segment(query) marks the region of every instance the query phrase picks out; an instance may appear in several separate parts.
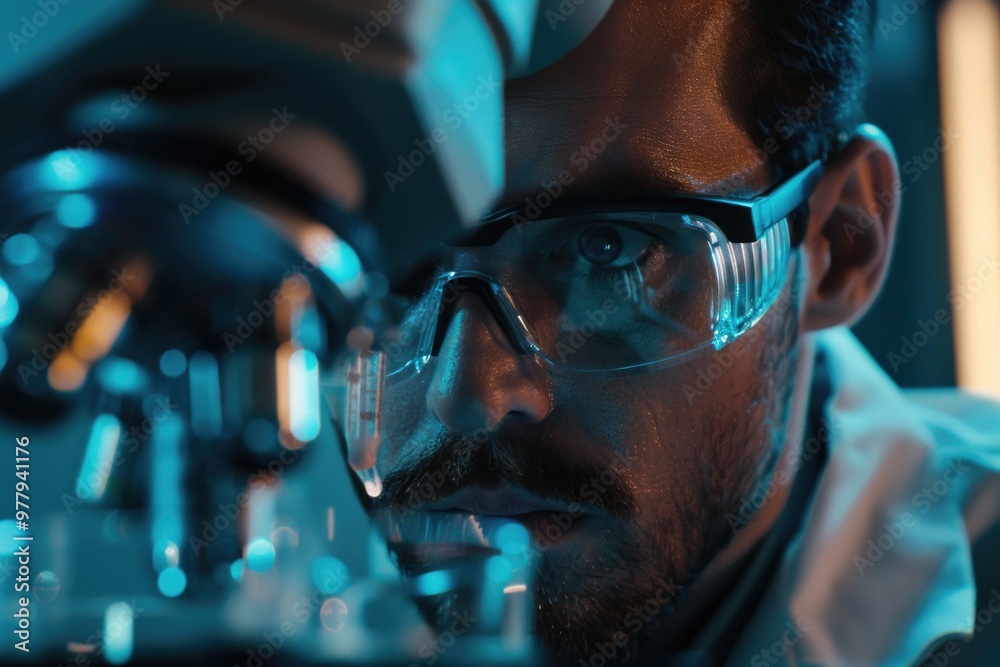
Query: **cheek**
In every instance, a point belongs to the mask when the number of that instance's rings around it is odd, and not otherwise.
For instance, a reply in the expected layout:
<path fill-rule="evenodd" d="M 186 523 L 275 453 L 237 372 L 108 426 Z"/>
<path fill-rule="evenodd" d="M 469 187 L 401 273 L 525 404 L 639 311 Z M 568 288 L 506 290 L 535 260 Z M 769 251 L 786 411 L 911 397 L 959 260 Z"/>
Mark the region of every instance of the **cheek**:
<path fill-rule="evenodd" d="M 382 407 L 380 424 L 381 438 L 377 461 L 382 474 L 395 468 L 403 454 L 411 454 L 409 450 L 423 442 L 431 442 L 434 435 L 431 418 L 426 405 L 427 380 L 423 374 L 399 383 L 387 383 L 382 392 Z"/>
<path fill-rule="evenodd" d="M 760 427 L 766 421 L 774 387 L 764 348 L 771 343 L 766 325 L 759 334 L 748 334 L 721 351 L 701 356 L 690 362 L 658 372 L 567 389 L 558 394 L 588 433 L 593 433 L 595 443 L 628 455 L 627 481 L 642 502 L 641 511 L 650 515 L 650 521 L 661 521 L 670 516 L 698 513 L 707 486 L 713 487 L 738 474 L 740 465 L 764 446 L 767 436 Z"/>

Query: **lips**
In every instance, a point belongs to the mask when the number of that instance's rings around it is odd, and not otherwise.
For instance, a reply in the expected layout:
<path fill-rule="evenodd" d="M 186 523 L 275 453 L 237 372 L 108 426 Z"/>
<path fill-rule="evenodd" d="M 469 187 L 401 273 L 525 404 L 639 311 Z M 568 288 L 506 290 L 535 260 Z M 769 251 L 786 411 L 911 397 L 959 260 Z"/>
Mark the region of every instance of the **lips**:
<path fill-rule="evenodd" d="M 539 512 L 568 512 L 573 511 L 580 513 L 581 509 L 579 505 L 543 498 L 518 487 L 508 486 L 501 486 L 496 488 L 466 487 L 443 499 L 426 503 L 423 508 L 430 511 L 456 511 L 477 515 L 514 517 Z"/>
<path fill-rule="evenodd" d="M 520 524 L 527 530 L 530 541 L 536 548 L 544 550 L 567 542 L 600 513 L 600 509 L 579 504 L 543 498 L 517 487 L 502 486 L 497 488 L 467 487 L 445 498 L 426 503 L 418 511 L 390 519 L 386 527 L 390 540 L 398 544 L 446 544 L 480 548 L 493 548 L 497 546 L 494 536 L 501 527 L 513 521 Z"/>
<path fill-rule="evenodd" d="M 547 549 L 570 539 L 580 531 L 582 527 L 593 519 L 590 515 L 578 511 L 574 513 L 566 511 L 559 512 L 549 511 L 539 511 L 514 516 L 510 518 L 525 526 L 533 542 L 537 547 Z"/>

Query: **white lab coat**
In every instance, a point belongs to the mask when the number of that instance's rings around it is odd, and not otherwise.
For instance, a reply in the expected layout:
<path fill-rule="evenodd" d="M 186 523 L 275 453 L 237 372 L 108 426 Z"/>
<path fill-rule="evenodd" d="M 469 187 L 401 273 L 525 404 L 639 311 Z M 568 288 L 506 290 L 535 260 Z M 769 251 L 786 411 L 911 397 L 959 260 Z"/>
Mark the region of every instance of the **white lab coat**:
<path fill-rule="evenodd" d="M 952 390 L 902 391 L 881 369 L 847 329 L 839 328 L 817 335 L 817 346 L 826 348 L 833 395 L 829 410 L 831 433 L 826 464 L 800 530 L 786 550 L 772 582 L 726 664 L 760 667 L 771 665 L 921 665 L 928 649 L 952 634 L 962 646 L 978 622 L 995 613 L 1000 623 L 1000 598 L 990 603 L 996 610 L 978 609 L 969 544 L 1000 519 L 1000 403 Z"/>

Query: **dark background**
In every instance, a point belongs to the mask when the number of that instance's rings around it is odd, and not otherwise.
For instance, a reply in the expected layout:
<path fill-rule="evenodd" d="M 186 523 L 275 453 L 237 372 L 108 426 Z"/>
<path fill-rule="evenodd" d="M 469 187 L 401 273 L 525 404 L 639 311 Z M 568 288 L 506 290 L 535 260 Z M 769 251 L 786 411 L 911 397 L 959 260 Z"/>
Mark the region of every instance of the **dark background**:
<path fill-rule="evenodd" d="M 939 159 L 914 182 L 903 175 L 904 191 L 894 257 L 883 291 L 865 317 L 852 329 L 888 374 L 902 386 L 942 386 L 955 384 L 954 335 L 950 324 L 930 340 L 915 359 L 894 371 L 888 360 L 889 353 L 899 354 L 903 337 L 912 335 L 921 320 L 931 319 L 941 307 L 951 311 L 947 298 L 950 288 L 947 235 L 942 164 Z M 867 120 L 883 128 L 893 141 L 901 164 L 933 145 L 942 126 L 939 99 L 936 20 L 939 3 L 932 0 L 878 0 L 878 17 L 885 23 L 875 25 L 871 78 L 867 93 Z"/>

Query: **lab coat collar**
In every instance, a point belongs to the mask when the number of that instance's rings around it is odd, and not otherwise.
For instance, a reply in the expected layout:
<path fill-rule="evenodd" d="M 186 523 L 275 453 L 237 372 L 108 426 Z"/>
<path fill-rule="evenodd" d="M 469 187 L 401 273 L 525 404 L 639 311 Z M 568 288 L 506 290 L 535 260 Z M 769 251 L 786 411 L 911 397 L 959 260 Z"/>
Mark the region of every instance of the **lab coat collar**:
<path fill-rule="evenodd" d="M 963 520 L 963 506 L 971 488 L 997 460 L 984 461 L 959 439 L 942 444 L 939 432 L 932 432 L 923 409 L 906 397 L 845 328 L 817 334 L 817 347 L 824 350 L 833 393 L 827 409 L 830 433 L 827 463 L 809 507 L 802 530 L 790 544 L 773 582 L 732 657 L 732 664 L 910 665 L 934 645 L 947 636 L 971 637 L 976 596 L 969 541 Z"/>

